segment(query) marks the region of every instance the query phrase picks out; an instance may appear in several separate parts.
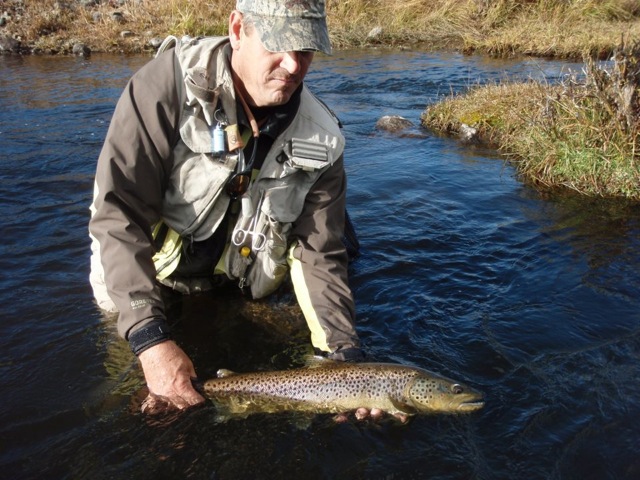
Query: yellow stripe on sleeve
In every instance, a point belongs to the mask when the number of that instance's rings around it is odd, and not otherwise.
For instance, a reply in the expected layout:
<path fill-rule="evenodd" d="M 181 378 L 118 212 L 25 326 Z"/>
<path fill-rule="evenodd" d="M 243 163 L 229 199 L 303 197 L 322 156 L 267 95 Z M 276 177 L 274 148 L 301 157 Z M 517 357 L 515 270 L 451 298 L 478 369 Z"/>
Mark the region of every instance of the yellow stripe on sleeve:
<path fill-rule="evenodd" d="M 326 352 L 330 351 L 327 342 L 326 334 L 319 321 L 316 313 L 313 307 L 307 286 L 304 279 L 302 268 L 302 264 L 298 259 L 294 257 L 293 252 L 298 243 L 294 243 L 289 250 L 288 257 L 288 262 L 290 269 L 290 273 L 297 300 L 301 308 L 311 333 L 311 342 L 314 347 Z"/>

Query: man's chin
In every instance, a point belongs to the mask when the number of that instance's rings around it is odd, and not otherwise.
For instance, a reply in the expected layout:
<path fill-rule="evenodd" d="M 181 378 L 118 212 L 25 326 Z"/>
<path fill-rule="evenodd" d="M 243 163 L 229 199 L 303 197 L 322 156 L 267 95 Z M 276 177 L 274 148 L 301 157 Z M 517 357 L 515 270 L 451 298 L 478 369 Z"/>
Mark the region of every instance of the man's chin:
<path fill-rule="evenodd" d="M 277 106 L 285 104 L 290 100 L 297 87 L 296 88 L 286 89 L 277 89 L 272 91 L 267 98 L 268 104 L 262 106 Z"/>
<path fill-rule="evenodd" d="M 267 106 L 277 106 L 285 104 L 291 99 L 291 95 L 290 93 L 282 92 L 276 92 L 270 97 L 270 101 L 269 105 L 264 105 Z"/>
<path fill-rule="evenodd" d="M 268 93 L 268 94 L 261 97 L 261 101 L 258 105 L 257 101 L 255 106 L 259 108 L 266 107 L 274 107 L 278 106 L 283 105 L 289 102 L 295 91 L 295 88 L 291 91 L 285 90 L 276 90 Z"/>

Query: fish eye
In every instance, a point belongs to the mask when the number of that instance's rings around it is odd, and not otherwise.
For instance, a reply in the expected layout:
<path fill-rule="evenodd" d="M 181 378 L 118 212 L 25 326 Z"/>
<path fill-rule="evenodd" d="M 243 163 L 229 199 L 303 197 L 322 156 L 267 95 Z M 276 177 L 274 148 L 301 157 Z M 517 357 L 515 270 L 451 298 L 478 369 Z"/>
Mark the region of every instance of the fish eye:
<path fill-rule="evenodd" d="M 451 390 L 453 394 L 459 394 L 463 393 L 464 390 L 462 386 L 458 384 L 454 384 L 453 386 L 452 384 Z"/>

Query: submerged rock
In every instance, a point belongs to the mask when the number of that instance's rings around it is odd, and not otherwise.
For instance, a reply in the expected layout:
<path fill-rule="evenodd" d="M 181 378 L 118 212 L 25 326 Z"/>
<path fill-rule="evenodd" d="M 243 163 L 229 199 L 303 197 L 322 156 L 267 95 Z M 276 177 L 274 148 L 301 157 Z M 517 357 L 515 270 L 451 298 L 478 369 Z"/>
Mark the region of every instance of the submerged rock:
<path fill-rule="evenodd" d="M 387 115 L 380 118 L 376 123 L 375 128 L 378 130 L 386 131 L 402 138 L 426 138 L 427 134 L 409 120 L 399 115 Z"/>
<path fill-rule="evenodd" d="M 397 115 L 387 115 L 380 118 L 376 123 L 376 129 L 388 131 L 394 133 L 399 132 L 405 130 L 414 126 L 412 122 L 405 118 Z"/>

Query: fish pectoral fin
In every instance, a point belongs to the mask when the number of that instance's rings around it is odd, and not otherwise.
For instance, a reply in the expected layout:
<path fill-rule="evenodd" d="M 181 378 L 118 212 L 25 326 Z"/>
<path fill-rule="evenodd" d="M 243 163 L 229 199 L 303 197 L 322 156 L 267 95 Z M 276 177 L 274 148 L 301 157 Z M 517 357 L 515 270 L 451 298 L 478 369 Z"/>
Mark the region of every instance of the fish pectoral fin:
<path fill-rule="evenodd" d="M 401 413 L 408 415 L 413 415 L 417 413 L 417 409 L 408 404 L 407 403 L 397 399 L 391 398 L 391 402 L 400 414 Z"/>
<path fill-rule="evenodd" d="M 237 373 L 227 369 L 219 369 L 216 373 L 217 378 L 224 378 L 236 375 L 236 374 Z"/>

